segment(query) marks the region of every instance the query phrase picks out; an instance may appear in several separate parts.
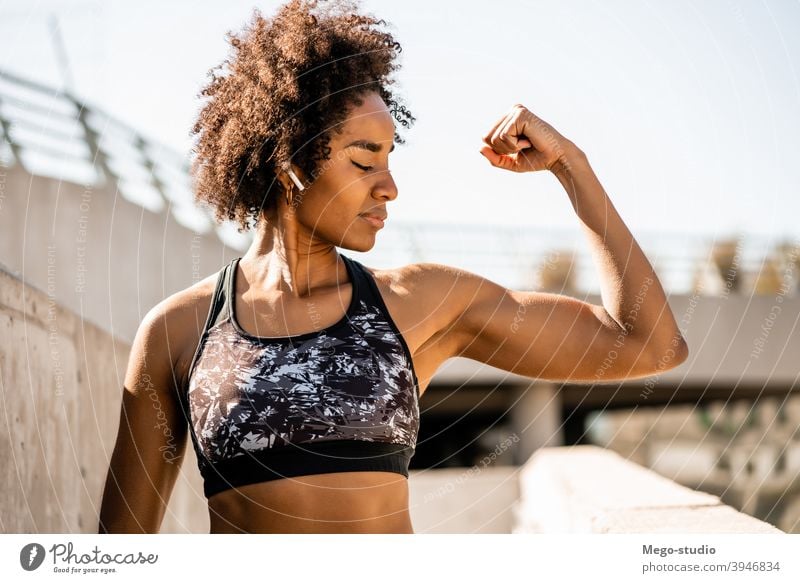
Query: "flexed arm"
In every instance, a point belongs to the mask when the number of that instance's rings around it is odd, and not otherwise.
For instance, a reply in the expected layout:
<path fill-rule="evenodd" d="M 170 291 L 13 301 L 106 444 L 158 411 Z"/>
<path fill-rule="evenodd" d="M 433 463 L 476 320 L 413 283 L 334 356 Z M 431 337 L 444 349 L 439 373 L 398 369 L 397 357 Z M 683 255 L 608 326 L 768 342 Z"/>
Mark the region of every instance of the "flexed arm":
<path fill-rule="evenodd" d="M 460 334 L 460 354 L 519 374 L 540 378 L 567 380 L 607 380 L 642 377 L 675 367 L 688 358 L 688 348 L 674 318 L 659 280 L 646 257 L 617 212 L 592 169 L 585 154 L 574 144 L 522 105 L 517 104 L 487 132 L 481 153 L 496 167 L 515 172 L 551 171 L 564 187 L 585 230 L 601 279 L 602 306 L 558 294 L 509 290 L 466 271 L 449 269 L 440 273 L 449 273 L 462 311 L 453 329 Z"/>

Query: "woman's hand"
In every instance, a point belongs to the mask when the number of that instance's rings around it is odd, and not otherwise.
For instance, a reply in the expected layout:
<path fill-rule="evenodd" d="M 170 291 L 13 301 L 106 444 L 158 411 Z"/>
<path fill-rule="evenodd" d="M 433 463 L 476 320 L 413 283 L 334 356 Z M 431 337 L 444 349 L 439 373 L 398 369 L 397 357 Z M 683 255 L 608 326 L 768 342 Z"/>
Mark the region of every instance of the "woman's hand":
<path fill-rule="evenodd" d="M 515 104 L 492 128 L 483 139 L 484 145 L 479 152 L 486 157 L 493 166 L 516 172 L 526 172 L 548 170 L 555 172 L 564 167 L 568 168 L 568 156 L 577 151 L 577 147 L 546 122 L 538 117 L 521 104 Z"/>

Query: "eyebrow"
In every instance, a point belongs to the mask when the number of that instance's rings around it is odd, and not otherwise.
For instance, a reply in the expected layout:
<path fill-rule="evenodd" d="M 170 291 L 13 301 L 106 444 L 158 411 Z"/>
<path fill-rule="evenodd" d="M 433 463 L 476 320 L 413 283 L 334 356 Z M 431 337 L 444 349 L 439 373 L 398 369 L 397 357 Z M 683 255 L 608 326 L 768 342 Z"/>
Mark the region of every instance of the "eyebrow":
<path fill-rule="evenodd" d="M 373 152 L 377 153 L 382 150 L 382 145 L 377 143 L 372 142 L 365 140 L 356 140 L 345 146 L 345 149 L 353 146 Z M 389 150 L 390 154 L 395 148 L 394 142 Z"/>

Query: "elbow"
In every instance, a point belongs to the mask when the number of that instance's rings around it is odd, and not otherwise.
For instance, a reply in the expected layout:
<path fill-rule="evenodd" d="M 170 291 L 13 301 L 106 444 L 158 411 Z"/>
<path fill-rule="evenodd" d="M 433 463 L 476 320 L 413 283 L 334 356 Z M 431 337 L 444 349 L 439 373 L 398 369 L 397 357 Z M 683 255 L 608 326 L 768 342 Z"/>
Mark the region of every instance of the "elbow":
<path fill-rule="evenodd" d="M 689 356 L 690 352 L 688 344 L 682 335 L 679 342 L 680 349 L 679 354 L 679 364 L 681 364 L 687 360 Z"/>
<path fill-rule="evenodd" d="M 677 367 L 684 363 L 689 357 L 689 349 L 688 344 L 684 338 L 680 333 L 677 332 L 667 347 L 652 351 L 654 361 L 652 365 L 654 374 L 658 374 Z"/>
<path fill-rule="evenodd" d="M 680 339 L 675 347 L 666 353 L 671 356 L 673 368 L 679 366 L 689 358 L 689 350 L 687 342 L 681 336 Z"/>

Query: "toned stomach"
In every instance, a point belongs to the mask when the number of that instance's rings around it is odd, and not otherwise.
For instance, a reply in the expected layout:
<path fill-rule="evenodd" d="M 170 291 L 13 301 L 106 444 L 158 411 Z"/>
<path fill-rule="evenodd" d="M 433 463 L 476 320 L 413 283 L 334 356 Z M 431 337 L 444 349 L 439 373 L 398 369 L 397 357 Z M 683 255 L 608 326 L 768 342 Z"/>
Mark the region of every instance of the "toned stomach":
<path fill-rule="evenodd" d="M 373 471 L 331 473 L 294 477 L 263 482 L 226 490 L 209 498 L 210 533 L 413 533 L 408 507 L 408 485 L 406 477 L 398 473 Z"/>

